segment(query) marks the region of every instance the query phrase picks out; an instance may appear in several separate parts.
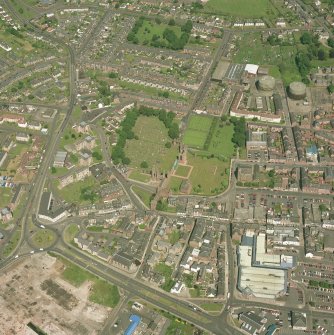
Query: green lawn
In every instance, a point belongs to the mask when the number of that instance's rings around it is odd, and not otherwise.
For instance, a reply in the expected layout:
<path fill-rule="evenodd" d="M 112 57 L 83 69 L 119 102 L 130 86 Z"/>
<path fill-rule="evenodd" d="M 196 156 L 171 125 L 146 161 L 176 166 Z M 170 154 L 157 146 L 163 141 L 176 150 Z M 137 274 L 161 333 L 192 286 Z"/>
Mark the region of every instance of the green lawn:
<path fill-rule="evenodd" d="M 183 143 L 191 147 L 201 149 L 203 148 L 207 137 L 207 132 L 200 131 L 196 130 L 193 130 L 188 128 L 185 132 L 183 139 Z"/>
<path fill-rule="evenodd" d="M 220 312 L 224 306 L 223 304 L 219 303 L 204 303 L 200 304 L 200 307 L 209 312 Z"/>
<path fill-rule="evenodd" d="M 216 14 L 222 14 L 235 16 L 240 17 L 255 17 L 259 18 L 266 15 L 267 11 L 270 6 L 270 0 L 209 0 L 204 7 L 204 11 Z"/>
<path fill-rule="evenodd" d="M 190 176 L 190 180 L 193 188 L 192 193 L 199 194 L 207 195 L 219 193 L 223 192 L 228 186 L 229 174 L 225 172 L 229 167 L 230 161 L 224 162 L 216 158 L 208 158 L 199 156 L 195 156 L 191 154 L 188 154 L 188 164 L 194 167 Z"/>
<path fill-rule="evenodd" d="M 212 117 L 203 115 L 191 115 L 190 120 L 189 118 L 188 128 L 195 130 L 204 131 L 209 131 L 212 123 Z"/>
<path fill-rule="evenodd" d="M 149 182 L 151 178 L 150 179 L 150 175 L 142 173 L 136 170 L 135 170 L 131 172 L 129 176 L 129 179 L 131 179 L 145 183 Z"/>
<path fill-rule="evenodd" d="M 62 274 L 63 279 L 70 283 L 72 285 L 76 287 L 80 287 L 84 282 L 88 280 L 93 282 L 92 289 L 90 293 L 89 300 L 93 302 L 105 306 L 114 308 L 118 303 L 120 298 L 119 293 L 117 287 L 99 278 L 84 270 L 78 266 L 59 256 L 55 256 L 65 265 L 65 269 Z"/>
<path fill-rule="evenodd" d="M 191 168 L 190 166 L 185 166 L 179 165 L 176 170 L 175 174 L 182 177 L 187 177 Z"/>
<path fill-rule="evenodd" d="M 212 117 L 199 115 L 191 115 L 183 139 L 184 144 L 194 148 L 201 149 L 203 148 L 212 124 Z"/>
<path fill-rule="evenodd" d="M 137 186 L 133 186 L 132 189 L 133 191 L 141 200 L 148 208 L 150 207 L 151 199 L 153 195 L 153 194 L 147 191 L 142 188 Z"/>
<path fill-rule="evenodd" d="M 11 188 L 6 188 L 2 187 L 0 190 L 0 207 L 3 208 L 3 207 L 8 206 L 9 202 L 10 202 L 13 195 L 12 190 Z"/>
<path fill-rule="evenodd" d="M 60 198 L 70 203 L 75 203 L 88 204 L 89 202 L 88 200 L 84 200 L 81 198 L 82 190 L 86 188 L 91 188 L 93 189 L 97 185 L 96 181 L 94 177 L 90 176 L 81 181 L 73 183 L 65 187 L 64 188 L 56 191 L 59 194 Z"/>
<path fill-rule="evenodd" d="M 2 255 L 4 258 L 8 257 L 15 249 L 17 246 L 20 240 L 21 234 L 21 230 L 16 230 L 13 234 L 10 239 L 5 246 L 3 250 Z"/>
<path fill-rule="evenodd" d="M 137 120 L 133 130 L 138 139 L 134 139 L 126 141 L 125 152 L 126 156 L 131 160 L 130 166 L 134 168 L 140 169 L 140 164 L 144 161 L 148 162 L 148 167 L 150 170 L 153 166 L 157 166 L 161 171 L 161 172 L 170 170 L 177 156 L 177 147 L 166 148 L 165 144 L 170 141 L 167 130 L 162 122 L 156 117 L 152 117 L 140 116 Z"/>
<path fill-rule="evenodd" d="M 62 274 L 63 279 L 70 283 L 72 285 L 76 287 L 80 287 L 85 281 L 89 280 L 93 280 L 95 277 L 90 273 L 84 270 L 80 267 L 62 258 L 60 258 L 61 262 L 66 266 L 65 269 Z"/>
<path fill-rule="evenodd" d="M 179 192 L 181 184 L 182 184 L 183 179 L 173 176 L 170 179 L 170 189 L 174 192 Z"/>
<path fill-rule="evenodd" d="M 213 154 L 220 157 L 220 156 L 224 158 L 231 158 L 233 155 L 235 150 L 232 142 L 232 138 L 234 133 L 234 129 L 233 125 L 227 125 L 223 126 L 222 124 L 217 123 L 211 141 L 209 145 L 208 151 Z"/>
<path fill-rule="evenodd" d="M 37 247 L 35 248 L 45 248 L 49 247 L 54 243 L 56 239 L 56 235 L 52 230 L 46 229 L 38 229 L 36 233 L 35 232 L 31 238 L 33 245 Z"/>
<path fill-rule="evenodd" d="M 64 234 L 64 240 L 69 243 L 72 241 L 73 241 L 74 237 L 76 237 L 79 232 L 79 229 L 77 224 L 71 223 L 73 224 L 68 225 L 65 229 Z"/>
<path fill-rule="evenodd" d="M 117 305 L 120 299 L 120 297 L 119 292 L 117 287 L 101 279 L 96 279 L 92 289 L 92 291 L 89 297 L 89 300 L 95 303 L 105 306 L 113 308 Z"/>
<path fill-rule="evenodd" d="M 160 39 L 163 39 L 163 33 L 166 28 L 171 29 L 176 35 L 179 38 L 181 34 L 181 28 L 178 26 L 170 26 L 164 23 L 158 24 L 152 21 L 146 20 L 144 20 L 142 27 L 141 27 L 136 35 L 138 39 L 140 44 L 147 44 L 151 41 L 153 36 L 155 35 L 160 37 Z"/>

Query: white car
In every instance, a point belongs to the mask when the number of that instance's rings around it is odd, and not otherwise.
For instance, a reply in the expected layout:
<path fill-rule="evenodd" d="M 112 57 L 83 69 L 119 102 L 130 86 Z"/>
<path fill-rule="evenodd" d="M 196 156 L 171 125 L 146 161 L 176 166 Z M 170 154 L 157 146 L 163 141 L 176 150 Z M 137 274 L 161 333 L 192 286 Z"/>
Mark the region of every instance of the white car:
<path fill-rule="evenodd" d="M 33 250 L 29 252 L 32 254 L 34 254 L 35 251 Z"/>
<path fill-rule="evenodd" d="M 45 250 L 43 248 L 39 248 L 40 252 L 41 251 Z"/>
<path fill-rule="evenodd" d="M 45 229 L 45 226 L 44 225 L 40 225 L 40 228 Z"/>
<path fill-rule="evenodd" d="M 13 258 L 17 259 L 18 257 L 18 255 L 17 255 Z"/>

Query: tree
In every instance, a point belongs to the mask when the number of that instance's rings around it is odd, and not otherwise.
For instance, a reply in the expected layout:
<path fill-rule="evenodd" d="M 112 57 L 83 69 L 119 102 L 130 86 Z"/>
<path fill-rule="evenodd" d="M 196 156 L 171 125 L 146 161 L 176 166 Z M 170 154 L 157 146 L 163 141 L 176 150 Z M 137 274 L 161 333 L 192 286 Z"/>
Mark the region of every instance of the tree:
<path fill-rule="evenodd" d="M 95 151 L 92 153 L 92 157 L 93 157 L 98 160 L 100 160 L 98 161 L 102 160 L 103 157 L 101 153 L 97 151 Z"/>
<path fill-rule="evenodd" d="M 327 43 L 328 43 L 328 47 L 329 46 L 332 48 L 334 48 L 334 39 L 332 38 L 328 38 Z"/>
<path fill-rule="evenodd" d="M 334 58 L 334 48 L 333 48 L 331 49 L 330 49 L 329 53 L 329 57 L 332 58 Z"/>
<path fill-rule="evenodd" d="M 311 44 L 312 42 L 312 35 L 308 32 L 304 32 L 300 38 L 301 43 L 304 44 Z"/>
<path fill-rule="evenodd" d="M 329 84 L 331 85 L 327 86 L 327 89 L 329 94 L 333 94 L 334 92 L 334 85 L 333 84 Z"/>
<path fill-rule="evenodd" d="M 165 147 L 169 149 L 169 147 L 170 149 L 172 145 L 171 142 L 166 142 L 165 145 Z"/>
<path fill-rule="evenodd" d="M 171 127 L 169 129 L 168 134 L 171 139 L 175 139 L 179 137 L 179 126 L 175 123 L 173 123 Z"/>
<path fill-rule="evenodd" d="M 54 174 L 58 171 L 57 170 L 56 167 L 52 166 L 51 169 L 51 173 Z"/>
<path fill-rule="evenodd" d="M 140 165 L 141 168 L 143 169 L 147 169 L 148 167 L 148 163 L 146 161 L 142 161 Z"/>
<path fill-rule="evenodd" d="M 176 26 L 174 25 L 176 24 L 174 19 L 170 19 L 168 23 L 168 25 L 172 26 Z"/>

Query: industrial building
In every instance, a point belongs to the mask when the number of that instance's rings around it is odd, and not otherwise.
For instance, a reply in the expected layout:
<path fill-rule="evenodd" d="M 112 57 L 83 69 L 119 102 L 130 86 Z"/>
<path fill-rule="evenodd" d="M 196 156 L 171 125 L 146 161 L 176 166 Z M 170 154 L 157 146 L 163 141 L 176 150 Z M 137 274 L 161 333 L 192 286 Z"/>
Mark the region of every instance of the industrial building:
<path fill-rule="evenodd" d="M 134 334 L 134 333 L 136 329 L 139 325 L 141 321 L 141 319 L 138 315 L 132 314 L 129 319 L 130 323 L 127 329 L 125 330 L 124 335 L 130 335 Z"/>
<path fill-rule="evenodd" d="M 246 234 L 243 238 L 241 244 L 238 249 L 238 263 L 239 267 L 238 282 L 238 289 L 244 294 L 260 298 L 274 299 L 286 292 L 287 282 L 287 273 L 285 268 L 292 267 L 294 263 L 293 257 L 287 261 L 287 258 L 280 255 L 270 254 L 266 252 L 266 234 L 261 234 L 254 236 L 251 234 Z"/>
<path fill-rule="evenodd" d="M 288 94 L 291 99 L 297 100 L 301 100 L 305 98 L 306 96 L 306 86 L 304 83 L 300 82 L 292 82 L 289 86 L 288 90 Z"/>

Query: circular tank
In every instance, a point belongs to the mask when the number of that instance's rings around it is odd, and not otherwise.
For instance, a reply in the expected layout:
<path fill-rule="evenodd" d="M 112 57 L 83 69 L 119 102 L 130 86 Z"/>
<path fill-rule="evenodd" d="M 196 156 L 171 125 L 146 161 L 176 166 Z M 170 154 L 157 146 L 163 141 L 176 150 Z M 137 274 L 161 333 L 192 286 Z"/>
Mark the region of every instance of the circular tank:
<path fill-rule="evenodd" d="M 292 82 L 289 86 L 288 93 L 289 97 L 295 100 L 300 100 L 305 98 L 306 96 L 306 86 L 304 83 L 300 82 Z"/>
<path fill-rule="evenodd" d="M 270 91 L 274 90 L 275 86 L 275 78 L 271 76 L 267 75 L 266 75 L 262 77 L 258 80 L 258 86 L 259 90 L 266 91 Z"/>

